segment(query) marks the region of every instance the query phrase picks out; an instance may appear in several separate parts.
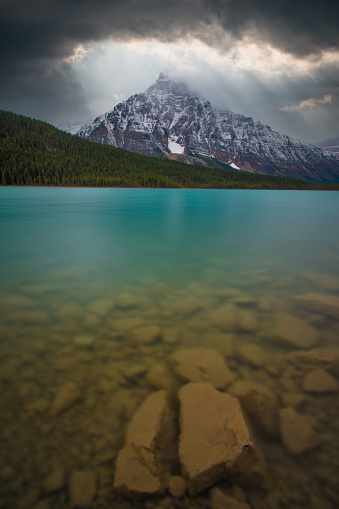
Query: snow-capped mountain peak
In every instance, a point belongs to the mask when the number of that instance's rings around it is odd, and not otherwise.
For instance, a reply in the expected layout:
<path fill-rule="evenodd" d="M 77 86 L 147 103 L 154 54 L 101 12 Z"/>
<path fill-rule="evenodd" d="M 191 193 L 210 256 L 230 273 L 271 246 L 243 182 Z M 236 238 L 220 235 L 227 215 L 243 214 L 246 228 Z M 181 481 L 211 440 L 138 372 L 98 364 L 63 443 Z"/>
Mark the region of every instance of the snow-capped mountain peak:
<path fill-rule="evenodd" d="M 152 97 L 165 98 L 170 95 L 172 95 L 175 97 L 181 97 L 190 95 L 189 89 L 186 84 L 173 82 L 168 76 L 163 73 L 160 73 L 159 77 L 153 85 L 152 85 L 145 91 L 145 95 Z"/>
<path fill-rule="evenodd" d="M 90 140 L 115 146 L 146 155 L 162 157 L 172 154 L 182 154 L 195 158 L 215 167 L 226 167 L 259 173 L 302 178 L 307 180 L 330 181 L 339 181 L 339 160 L 335 155 L 276 132 L 260 122 L 255 122 L 252 118 L 226 110 L 213 109 L 211 103 L 191 93 L 185 84 L 176 81 L 161 73 L 155 83 L 143 93 L 136 94 L 114 107 L 114 109 L 96 118 L 90 126 L 80 132 L 79 135 Z"/>

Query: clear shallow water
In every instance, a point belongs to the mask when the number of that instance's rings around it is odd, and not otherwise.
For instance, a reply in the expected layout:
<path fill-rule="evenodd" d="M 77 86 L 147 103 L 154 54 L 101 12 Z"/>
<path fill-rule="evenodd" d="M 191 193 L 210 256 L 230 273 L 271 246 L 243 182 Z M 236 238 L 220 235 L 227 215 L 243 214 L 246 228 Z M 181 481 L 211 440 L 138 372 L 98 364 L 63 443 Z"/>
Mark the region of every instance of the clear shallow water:
<path fill-rule="evenodd" d="M 64 469 L 66 478 L 75 470 L 91 470 L 98 486 L 93 507 L 128 506 L 129 502 L 112 493 L 112 484 L 116 454 L 123 443 L 126 426 L 140 403 L 156 389 L 147 376 L 157 363 L 165 363 L 172 353 L 183 348 L 213 348 L 223 355 L 237 378 L 263 383 L 274 392 L 281 408 L 291 404 L 286 394 L 299 394 L 303 397 L 296 407 L 321 438 L 319 447 L 296 456 L 287 455 L 279 437 L 273 441 L 261 438 L 263 449 L 274 475 L 274 485 L 268 496 L 260 495 L 260 504 L 254 491 L 246 490 L 247 501 L 254 507 L 323 507 L 335 507 L 339 504 L 338 477 L 338 392 L 316 394 L 303 391 L 303 378 L 312 368 L 287 357 L 297 350 L 274 340 L 274 329 L 282 312 L 310 323 L 319 338 L 309 349 L 339 347 L 339 322 L 327 313 L 307 309 L 296 302 L 294 296 L 311 292 L 334 296 L 339 294 L 334 278 L 339 277 L 338 255 L 339 241 L 339 194 L 327 192 L 89 189 L 26 188 L 0 188 L 0 215 L 1 341 L 0 352 L 2 455 L 0 467 L 1 494 L 0 507 L 13 507 L 35 491 L 36 500 L 26 507 L 34 507 L 39 499 L 46 499 L 52 507 L 69 507 L 68 486 L 49 496 L 39 491 L 42 481 L 56 469 Z M 154 325 L 160 328 L 161 338 L 141 346 L 127 341 L 126 319 L 135 326 Z M 56 416 L 50 416 L 50 409 L 59 388 L 73 381 L 79 390 L 79 400 Z M 232 330 L 222 330 L 213 320 L 213 312 L 226 304 L 234 305 L 238 319 Z M 239 354 L 239 347 L 257 345 L 268 357 L 264 363 L 257 365 Z M 205 507 L 209 496 L 204 495 L 196 498 L 161 502 L 170 507 Z M 133 503 L 142 507 L 157 507 L 160 500 Z M 338 379 L 337 365 L 325 366 L 331 375 Z M 250 317 L 251 326 L 244 324 L 244 316 Z M 322 273 L 332 276 L 332 285 Z"/>

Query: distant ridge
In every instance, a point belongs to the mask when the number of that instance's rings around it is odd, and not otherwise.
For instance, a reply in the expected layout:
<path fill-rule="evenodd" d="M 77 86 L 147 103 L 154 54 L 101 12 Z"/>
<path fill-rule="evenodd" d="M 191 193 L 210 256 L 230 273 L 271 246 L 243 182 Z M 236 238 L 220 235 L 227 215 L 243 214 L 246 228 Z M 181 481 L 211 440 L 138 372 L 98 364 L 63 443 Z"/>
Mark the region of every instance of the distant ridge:
<path fill-rule="evenodd" d="M 243 115 L 227 110 L 216 110 L 206 101 L 191 93 L 185 84 L 176 82 L 162 73 L 155 82 L 143 93 L 136 94 L 115 106 L 112 110 L 96 118 L 90 126 L 80 131 L 78 135 L 89 140 L 122 148 L 140 154 L 159 157 L 175 152 L 184 154 L 205 161 L 209 166 L 222 168 L 230 164 L 236 169 L 261 174 L 283 176 L 303 179 L 308 181 L 339 182 L 339 159 L 334 155 L 319 148 L 273 131 L 270 127 Z"/>
<path fill-rule="evenodd" d="M 316 146 L 321 148 L 326 151 L 328 151 L 334 153 L 338 158 L 339 156 L 339 136 L 338 136 L 312 143 L 313 146 Z"/>

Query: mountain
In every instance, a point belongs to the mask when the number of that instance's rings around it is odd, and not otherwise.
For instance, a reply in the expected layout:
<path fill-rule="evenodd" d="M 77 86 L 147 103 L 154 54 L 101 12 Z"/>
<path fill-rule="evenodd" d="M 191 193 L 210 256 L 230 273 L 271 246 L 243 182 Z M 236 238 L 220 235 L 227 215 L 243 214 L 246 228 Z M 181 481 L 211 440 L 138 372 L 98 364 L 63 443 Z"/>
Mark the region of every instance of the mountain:
<path fill-rule="evenodd" d="M 173 153 L 181 154 L 200 159 L 210 166 L 222 168 L 226 165 L 232 165 L 235 170 L 239 169 L 255 173 L 299 178 L 310 181 L 339 182 L 339 162 L 337 157 L 319 148 L 273 131 L 270 127 L 243 115 L 227 110 L 215 110 L 210 103 L 190 93 L 187 85 L 173 81 L 161 73 L 156 82 L 143 93 L 136 94 L 114 107 L 114 109 L 96 118 L 92 125 L 77 134 L 86 139 L 123 148 L 141 154 L 160 157 L 166 157 L 172 153 L 172 158 L 177 158 Z"/>
<path fill-rule="evenodd" d="M 316 146 L 321 148 L 326 151 L 334 153 L 338 158 L 339 154 L 339 135 L 338 137 L 330 138 L 320 141 L 312 143 L 313 146 Z"/>
<path fill-rule="evenodd" d="M 339 190 L 339 184 L 330 184 L 312 183 L 299 180 L 259 175 L 227 169 L 218 169 L 194 165 L 195 159 L 183 154 L 179 157 L 189 158 L 190 165 L 179 162 L 140 155 L 123 149 L 91 142 L 64 132 L 44 122 L 20 115 L 0 110 L 0 186 L 67 186 L 90 187 L 137 187 L 170 188 L 251 189 L 324 189 Z"/>
<path fill-rule="evenodd" d="M 72 134 L 76 134 L 85 129 L 92 124 L 92 121 L 87 120 L 89 121 L 80 121 L 64 122 L 57 125 L 55 126 L 59 129 L 65 132 Z"/>

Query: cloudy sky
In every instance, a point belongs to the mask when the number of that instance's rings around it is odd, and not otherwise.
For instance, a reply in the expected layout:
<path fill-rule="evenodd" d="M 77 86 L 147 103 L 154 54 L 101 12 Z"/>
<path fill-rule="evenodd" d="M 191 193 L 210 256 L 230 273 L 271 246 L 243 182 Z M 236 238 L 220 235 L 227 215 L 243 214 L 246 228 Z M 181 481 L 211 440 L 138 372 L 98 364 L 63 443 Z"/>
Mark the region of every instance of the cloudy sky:
<path fill-rule="evenodd" d="M 210 100 L 214 106 L 233 110 L 270 125 L 273 129 L 307 141 L 313 141 L 339 135 L 339 0 L 83 0 L 0 0 L 0 37 L 1 41 L 0 108 L 31 116 L 56 124 L 67 121 L 92 119 L 135 93 L 143 91 L 163 72 L 188 83 L 196 93 Z"/>

